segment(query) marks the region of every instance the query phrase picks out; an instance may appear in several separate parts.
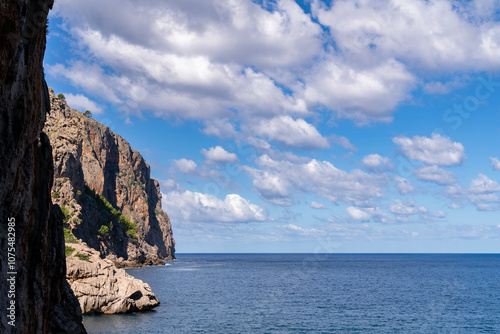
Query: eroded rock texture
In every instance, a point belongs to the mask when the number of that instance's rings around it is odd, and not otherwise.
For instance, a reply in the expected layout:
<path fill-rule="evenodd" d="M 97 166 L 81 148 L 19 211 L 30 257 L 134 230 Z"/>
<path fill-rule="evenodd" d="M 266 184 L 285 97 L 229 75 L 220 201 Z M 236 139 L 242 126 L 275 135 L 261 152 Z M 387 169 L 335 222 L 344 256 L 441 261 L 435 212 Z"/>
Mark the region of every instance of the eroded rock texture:
<path fill-rule="evenodd" d="M 46 115 L 50 108 L 50 101 L 43 74 L 43 59 L 45 48 L 47 14 L 54 1 L 48 0 L 31 1 L 27 0 L 1 0 L 0 5 L 0 210 L 0 306 L 2 316 L 0 320 L 0 333 L 37 333 L 60 332 L 84 333 L 78 302 L 67 286 L 66 278 L 62 216 L 57 207 L 52 207 L 51 194 L 53 175 L 52 153 L 47 136 L 41 132 Z M 8 218 L 15 218 L 15 257 L 16 261 L 15 298 L 15 327 L 9 326 L 5 312 L 11 299 L 7 297 L 11 285 L 5 283 L 9 275 L 7 254 L 8 244 Z M 61 305 L 74 308 L 74 312 L 61 312 Z"/>
<path fill-rule="evenodd" d="M 111 260 L 118 267 L 128 267 L 158 264 L 164 264 L 164 260 L 174 259 L 175 248 L 169 216 L 161 209 L 161 195 L 158 181 L 150 178 L 150 168 L 141 155 L 135 150 L 120 136 L 112 132 L 109 128 L 69 107 L 64 100 L 58 98 L 50 88 L 51 109 L 45 128 L 53 148 L 53 155 L 55 171 L 55 180 L 52 194 L 54 202 L 61 206 L 65 214 L 65 225 L 75 236 L 100 253 L 101 257 Z"/>
<path fill-rule="evenodd" d="M 77 244 L 68 244 L 74 249 L 67 259 L 68 270 L 67 275 L 68 280 L 73 290 L 79 301 L 82 310 L 84 314 L 100 313 L 110 314 L 123 313 L 148 310 L 159 305 L 159 301 L 152 291 L 148 284 L 127 274 L 125 270 L 116 268 L 112 261 L 105 259 L 101 259 L 98 252 L 90 248 L 84 243 Z"/>

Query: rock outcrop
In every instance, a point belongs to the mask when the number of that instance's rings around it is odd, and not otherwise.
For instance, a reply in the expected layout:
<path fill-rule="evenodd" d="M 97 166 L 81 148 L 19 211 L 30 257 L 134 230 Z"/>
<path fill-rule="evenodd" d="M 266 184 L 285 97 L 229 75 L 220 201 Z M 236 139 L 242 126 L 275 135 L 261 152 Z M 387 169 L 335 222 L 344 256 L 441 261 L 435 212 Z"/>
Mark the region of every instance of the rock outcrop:
<path fill-rule="evenodd" d="M 77 300 L 67 287 L 62 216 L 58 207 L 52 205 L 51 190 L 53 179 L 52 153 L 48 138 L 41 130 L 50 107 L 50 101 L 43 73 L 43 59 L 45 48 L 47 14 L 54 0 L 5 0 L 0 2 L 0 211 L 0 297 L 0 307 L 2 315 L 0 319 L 0 333 L 85 333 Z M 5 312 L 13 304 L 14 309 Z M 7 278 L 11 279 L 8 285 Z"/>
<path fill-rule="evenodd" d="M 141 155 L 135 150 L 120 136 L 114 133 L 107 127 L 68 106 L 63 97 L 59 98 L 49 88 L 51 109 L 45 128 L 53 148 L 53 157 L 55 169 L 55 183 L 52 193 L 53 201 L 61 206 L 65 215 L 65 225 L 75 236 L 100 253 L 101 258 L 108 258 L 118 267 L 128 267 L 159 264 L 164 264 L 164 260 L 173 260 L 175 250 L 170 221 L 167 214 L 161 209 L 161 196 L 158 181 L 150 178 L 150 168 Z"/>
<path fill-rule="evenodd" d="M 79 301 L 83 314 L 101 313 L 110 314 L 123 313 L 148 310 L 157 306 L 160 302 L 150 289 L 149 285 L 129 275 L 122 269 L 117 269 L 111 260 L 104 259 L 100 259 L 100 253 L 90 248 L 84 243 L 71 243 L 67 256 L 67 264 L 68 268 L 67 277 L 72 289 Z"/>

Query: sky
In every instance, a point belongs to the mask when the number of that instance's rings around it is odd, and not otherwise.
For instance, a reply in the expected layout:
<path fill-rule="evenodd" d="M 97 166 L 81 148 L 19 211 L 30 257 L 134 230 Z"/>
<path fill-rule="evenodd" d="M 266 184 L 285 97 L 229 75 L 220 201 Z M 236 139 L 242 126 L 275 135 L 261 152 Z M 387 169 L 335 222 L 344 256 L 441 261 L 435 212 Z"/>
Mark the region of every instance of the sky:
<path fill-rule="evenodd" d="M 91 110 L 94 118 L 127 140 L 150 163 L 152 176 L 160 181 L 163 208 L 171 218 L 178 253 L 250 252 L 335 253 L 477 252 L 496 253 L 500 251 L 500 1 L 477 1 L 427 0 L 402 1 L 238 0 L 130 0 L 84 1 L 58 0 L 50 14 L 49 32 L 44 65 L 47 82 L 57 93 L 63 93 L 70 106 L 81 111 Z"/>

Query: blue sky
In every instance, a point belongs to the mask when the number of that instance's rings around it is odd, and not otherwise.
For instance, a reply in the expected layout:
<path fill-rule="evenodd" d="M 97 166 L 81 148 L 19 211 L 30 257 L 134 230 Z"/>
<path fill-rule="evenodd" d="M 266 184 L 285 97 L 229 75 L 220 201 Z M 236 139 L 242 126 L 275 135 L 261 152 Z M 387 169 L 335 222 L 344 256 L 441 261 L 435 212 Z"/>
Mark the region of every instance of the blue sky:
<path fill-rule="evenodd" d="M 94 118 L 125 138 L 150 163 L 152 176 L 160 181 L 163 197 L 162 206 L 171 218 L 179 252 L 497 252 L 500 235 L 500 72 L 500 4 L 496 1 L 286 1 L 200 0 L 135 2 L 131 0 L 80 1 L 57 1 L 50 15 L 50 29 L 44 66 L 49 86 L 64 95 L 72 108 L 93 111 Z"/>

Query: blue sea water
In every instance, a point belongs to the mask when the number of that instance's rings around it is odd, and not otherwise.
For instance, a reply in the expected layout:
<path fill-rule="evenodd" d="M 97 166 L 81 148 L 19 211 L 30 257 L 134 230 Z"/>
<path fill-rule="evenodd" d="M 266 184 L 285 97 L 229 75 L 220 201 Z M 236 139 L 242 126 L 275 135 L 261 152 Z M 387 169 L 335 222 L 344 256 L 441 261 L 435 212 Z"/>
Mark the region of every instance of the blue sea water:
<path fill-rule="evenodd" d="M 84 316 L 84 323 L 89 333 L 390 333 L 500 333 L 500 255 L 412 254 L 177 254 L 178 259 L 164 266 L 129 269 L 128 273 L 150 284 L 162 304 L 154 310 L 135 314 Z"/>

